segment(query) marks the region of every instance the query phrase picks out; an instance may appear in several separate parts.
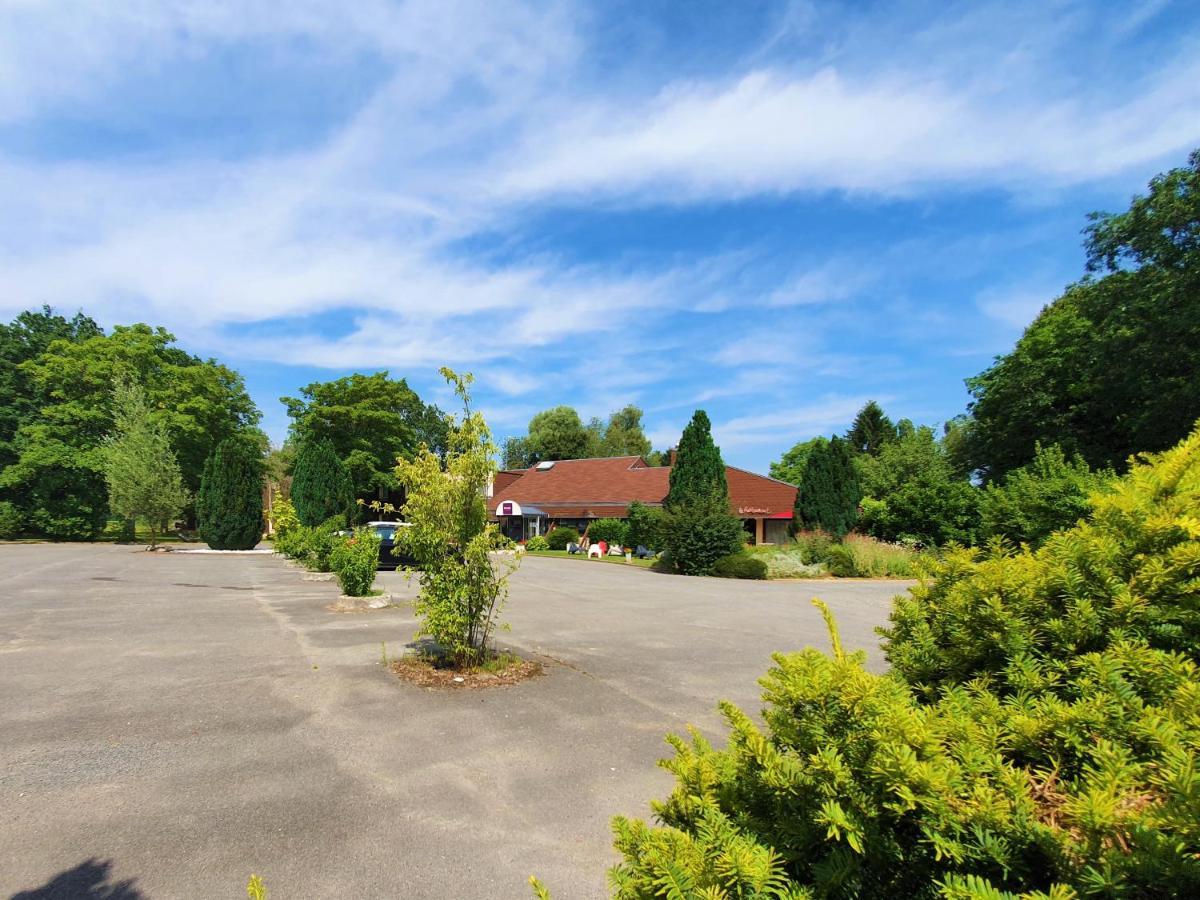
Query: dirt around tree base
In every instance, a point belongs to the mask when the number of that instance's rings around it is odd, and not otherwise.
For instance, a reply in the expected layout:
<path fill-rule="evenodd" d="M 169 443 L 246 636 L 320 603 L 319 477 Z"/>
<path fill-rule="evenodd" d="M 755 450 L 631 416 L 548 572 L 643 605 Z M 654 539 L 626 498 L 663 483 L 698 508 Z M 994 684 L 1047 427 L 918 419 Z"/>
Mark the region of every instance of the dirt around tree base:
<path fill-rule="evenodd" d="M 450 689 L 482 689 L 512 685 L 543 674 L 543 668 L 540 662 L 515 658 L 506 665 L 493 671 L 480 667 L 465 669 L 450 667 L 437 667 L 429 657 L 417 656 L 408 656 L 390 663 L 389 669 L 405 681 L 431 689 L 445 688 Z"/>

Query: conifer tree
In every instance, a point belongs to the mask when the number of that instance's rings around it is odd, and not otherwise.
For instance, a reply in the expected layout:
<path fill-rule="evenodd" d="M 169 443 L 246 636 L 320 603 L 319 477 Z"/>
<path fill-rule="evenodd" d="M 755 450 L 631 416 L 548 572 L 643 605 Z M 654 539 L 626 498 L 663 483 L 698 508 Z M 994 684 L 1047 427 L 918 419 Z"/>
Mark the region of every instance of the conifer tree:
<path fill-rule="evenodd" d="M 797 525 L 802 528 L 823 530 L 839 537 L 845 534 L 853 527 L 862 495 L 857 470 L 854 464 L 853 453 L 848 443 L 834 436 L 827 444 L 815 446 L 810 456 L 797 494 L 795 513 Z"/>
<path fill-rule="evenodd" d="M 855 452 L 876 456 L 885 444 L 895 440 L 898 435 L 897 427 L 886 415 L 878 403 L 872 400 L 866 403 L 858 413 L 845 438 Z"/>
<path fill-rule="evenodd" d="M 196 507 L 201 537 L 214 550 L 245 550 L 253 548 L 261 539 L 263 528 L 263 464 L 257 449 L 245 437 L 233 436 L 220 443 L 205 463 Z"/>
<path fill-rule="evenodd" d="M 312 528 L 334 516 L 343 516 L 349 514 L 354 502 L 353 490 L 349 472 L 345 465 L 338 457 L 331 443 L 323 440 L 305 442 L 299 450 L 293 471 L 291 498 L 301 523 Z"/>
<path fill-rule="evenodd" d="M 142 387 L 125 380 L 116 383 L 114 394 L 114 430 L 104 445 L 104 473 L 111 511 L 131 521 L 141 517 L 150 527 L 150 548 L 156 547 L 158 536 L 183 509 L 190 498 L 183 484 L 182 474 L 164 424 L 153 417 Z"/>
<path fill-rule="evenodd" d="M 673 508 L 704 500 L 719 500 L 728 504 L 728 488 L 724 463 L 711 435 L 711 423 L 705 411 L 697 410 L 683 432 L 676 453 L 676 459 L 669 476 L 669 491 L 664 504 L 669 508 Z"/>

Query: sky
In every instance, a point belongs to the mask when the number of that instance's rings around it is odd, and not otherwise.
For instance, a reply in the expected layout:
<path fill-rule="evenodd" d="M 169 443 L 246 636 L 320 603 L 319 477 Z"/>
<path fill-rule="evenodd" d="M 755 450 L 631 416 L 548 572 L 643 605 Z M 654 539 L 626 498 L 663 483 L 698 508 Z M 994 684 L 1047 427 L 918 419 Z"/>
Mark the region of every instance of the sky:
<path fill-rule="evenodd" d="M 313 382 L 385 368 L 428 400 L 453 408 L 439 366 L 475 373 L 475 397 L 498 437 L 522 433 L 533 412 L 566 402 L 587 418 L 637 403 L 656 449 L 673 444 L 695 408 L 706 409 L 727 462 L 762 472 L 797 440 L 844 431 L 863 402 L 876 398 L 893 417 L 937 424 L 966 409 L 965 381 L 1010 348 L 1041 307 L 1084 273 L 1080 233 L 1091 210 L 1121 211 L 1155 173 L 1180 165 L 1200 142 L 1200 5 L 1193 2 L 672 2 L 293 0 L 0 0 L 0 316 L 48 304 L 67 314 L 81 308 L 106 326 L 142 321 L 170 328 L 185 349 L 239 369 L 275 441 L 287 434 L 281 397 Z"/>

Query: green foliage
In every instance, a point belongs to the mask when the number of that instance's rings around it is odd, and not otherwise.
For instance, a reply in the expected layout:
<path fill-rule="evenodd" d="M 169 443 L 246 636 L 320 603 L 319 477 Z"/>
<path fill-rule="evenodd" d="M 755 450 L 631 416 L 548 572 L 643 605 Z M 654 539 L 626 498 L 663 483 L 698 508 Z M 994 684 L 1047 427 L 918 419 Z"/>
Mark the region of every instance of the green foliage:
<path fill-rule="evenodd" d="M 220 443 L 204 465 L 204 474 L 200 481 L 200 492 L 196 497 L 196 516 L 204 542 L 215 550 L 248 550 L 258 543 L 263 531 L 262 484 L 262 458 L 253 444 L 241 437 L 232 437 Z"/>
<path fill-rule="evenodd" d="M 644 432 L 642 423 L 643 411 L 636 406 L 631 404 L 611 414 L 599 438 L 598 456 L 607 457 L 632 456 L 644 457 L 651 452 L 651 444 Z"/>
<path fill-rule="evenodd" d="M 824 562 L 830 548 L 835 542 L 833 536 L 826 532 L 818 530 L 797 532 L 795 540 L 803 562 L 807 564 L 818 564 Z"/>
<path fill-rule="evenodd" d="M 1038 444 L 1033 462 L 1008 473 L 1001 484 L 990 483 L 980 496 L 981 535 L 985 538 L 999 536 L 1013 543 L 1028 543 L 1037 547 L 1053 532 L 1070 527 L 1090 512 L 1089 496 L 1102 488 L 1114 476 L 1111 471 L 1092 472 L 1080 455 L 1069 460 L 1058 446 L 1043 448 Z"/>
<path fill-rule="evenodd" d="M 769 472 L 772 477 L 790 484 L 797 486 L 802 482 L 809 459 L 815 449 L 827 447 L 829 439 L 819 436 L 806 441 L 800 442 L 784 453 L 779 461 L 771 463 Z"/>
<path fill-rule="evenodd" d="M 379 558 L 380 539 L 371 528 L 359 527 L 351 535 L 337 536 L 332 542 L 329 557 L 330 568 L 336 575 L 343 594 L 352 597 L 361 597 L 369 595 L 374 584 Z"/>
<path fill-rule="evenodd" d="M 693 502 L 664 511 L 662 525 L 663 548 L 670 565 L 678 572 L 688 575 L 710 575 L 718 560 L 741 550 L 745 537 L 741 522 L 730 514 L 727 501 L 720 499 Z"/>
<path fill-rule="evenodd" d="M 877 456 L 886 444 L 896 440 L 898 436 L 897 426 L 887 417 L 876 401 L 871 400 L 861 408 L 845 437 L 846 441 L 854 452 L 873 456 Z"/>
<path fill-rule="evenodd" d="M 941 545 L 951 541 L 966 544 L 974 542 L 978 528 L 979 490 L 956 475 L 942 443 L 937 440 L 931 428 L 906 429 L 898 439 L 885 444 L 877 457 L 861 456 L 856 459 L 866 500 L 862 503 L 861 529 L 884 541 L 908 540 L 930 545 Z"/>
<path fill-rule="evenodd" d="M 50 341 L 40 352 L 20 363 L 20 390 L 24 396 L 15 415 L 21 421 L 8 450 L 10 462 L 0 474 L 0 491 L 23 509 L 31 530 L 55 538 L 92 539 L 104 526 L 109 506 L 105 481 L 103 440 L 114 428 L 113 384 L 123 377 L 143 389 L 153 419 L 164 426 L 181 468 L 185 489 L 196 491 L 204 462 L 213 447 L 226 437 L 251 430 L 260 417 L 237 374 L 213 361 L 203 361 L 171 345 L 175 339 L 167 331 L 143 325 L 119 326 L 106 336 L 88 320 L 76 318 L 63 339 Z"/>
<path fill-rule="evenodd" d="M 535 463 L 526 437 L 513 437 L 506 438 L 503 444 L 500 467 L 505 470 L 519 470 L 527 468 Z"/>
<path fill-rule="evenodd" d="M 1129 210 L 1120 214 L 1093 214 L 1087 231 L 1088 275 L 1047 306 L 1006 356 L 967 383 L 974 398 L 968 436 L 970 464 L 991 481 L 1033 460 L 1036 443 L 1061 446 L 1068 456 L 1081 455 L 1091 466 L 1123 469 L 1134 452 L 1163 450 L 1181 439 L 1200 416 L 1200 257 L 1195 236 L 1200 232 L 1200 150 L 1191 153 L 1187 166 L 1154 178 L 1148 194 L 1134 199 Z"/>
<path fill-rule="evenodd" d="M 291 441 L 300 446 L 313 442 L 327 441 L 349 472 L 353 495 L 361 497 L 375 497 L 398 486 L 394 470 L 398 458 L 411 459 L 422 442 L 438 454 L 445 453 L 446 437 L 444 417 L 437 407 L 425 404 L 403 379 L 391 379 L 387 370 L 367 375 L 357 373 L 327 382 L 312 383 L 301 389 L 299 398 L 281 397 L 291 419 Z"/>
<path fill-rule="evenodd" d="M 569 543 L 579 543 L 581 539 L 580 534 L 573 528 L 562 526 L 553 529 L 545 536 L 548 548 L 552 550 L 564 550 Z"/>
<path fill-rule="evenodd" d="M 637 501 L 630 504 L 626 520 L 627 528 L 626 538 L 628 546 L 635 548 L 640 545 L 652 550 L 659 550 L 663 545 L 662 537 L 663 515 L 662 508 L 649 506 Z"/>
<path fill-rule="evenodd" d="M 268 896 L 268 891 L 263 881 L 258 875 L 252 874 L 247 884 L 246 890 L 249 900 L 267 900 Z"/>
<path fill-rule="evenodd" d="M 301 525 L 294 506 L 289 498 L 283 497 L 277 488 L 272 494 L 271 509 L 270 513 L 276 541 Z"/>
<path fill-rule="evenodd" d="M 545 551 L 551 549 L 546 537 L 541 535 L 535 535 L 526 541 L 525 546 L 528 551 Z"/>
<path fill-rule="evenodd" d="M 447 449 L 444 460 L 423 446 L 412 461 L 400 461 L 396 477 L 408 493 L 404 511 L 411 526 L 397 535 L 402 549 L 413 555 L 420 565 L 421 591 L 415 607 L 421 622 L 419 636 L 431 637 L 453 660 L 466 665 L 480 664 L 488 655 L 488 643 L 507 595 L 507 580 L 512 568 L 500 572 L 490 556 L 496 526 L 488 523 L 484 494 L 495 473 L 495 448 L 483 416 L 470 410 L 470 375 L 461 377 L 445 367 L 440 371 L 463 402 L 462 418 L 448 418 Z"/>
<path fill-rule="evenodd" d="M 588 527 L 588 535 L 593 542 L 604 541 L 610 546 L 614 545 L 622 547 L 627 545 L 629 526 L 626 521 L 619 519 L 599 519 L 590 523 Z"/>
<path fill-rule="evenodd" d="M 824 564 L 828 574 L 837 577 L 855 577 L 859 575 L 852 547 L 839 543 L 830 546 L 826 553 Z"/>
<path fill-rule="evenodd" d="M 1178 448 L 1146 460 L 1095 499 L 1091 519 L 1054 535 L 1039 549 L 947 550 L 908 598 L 899 600 L 885 636 L 890 675 L 867 673 L 864 653 L 846 654 L 831 623 L 832 655 L 812 650 L 777 656 L 764 681 L 764 729 L 730 703 L 720 707 L 731 729 L 727 749 L 716 751 L 700 736 L 669 738 L 676 755 L 664 764 L 677 780 L 673 794 L 654 807 L 661 829 L 618 818 L 613 825 L 623 862 L 610 874 L 615 896 L 761 896 L 768 877 L 777 896 L 1010 898 L 1194 896 L 1200 891 L 1200 671 L 1200 603 L 1200 429 Z"/>
<path fill-rule="evenodd" d="M 761 580 L 766 578 L 768 573 L 767 563 L 743 550 L 720 558 L 713 564 L 712 574 L 718 577 L 755 580 Z"/>
<path fill-rule="evenodd" d="M 576 410 L 568 406 L 560 406 L 537 413 L 529 422 L 526 449 L 530 464 L 544 460 L 567 460 L 591 457 L 597 452 L 596 435 L 585 427 Z"/>
<path fill-rule="evenodd" d="M 298 451 L 293 471 L 291 497 L 300 523 L 312 527 L 333 517 L 340 517 L 344 523 L 351 513 L 354 501 L 353 488 L 350 474 L 329 440 L 315 440 L 303 444 Z"/>
<path fill-rule="evenodd" d="M 115 386 L 114 413 L 114 432 L 105 440 L 103 462 L 110 508 L 130 524 L 139 517 L 145 520 L 150 529 L 150 547 L 156 546 L 158 534 L 165 531 L 191 500 L 182 482 L 182 475 L 163 422 L 153 417 L 147 403 L 144 390 L 122 378 Z"/>
<path fill-rule="evenodd" d="M 857 517 L 858 504 L 862 496 L 852 450 L 846 442 L 836 437 L 824 444 L 814 445 L 810 451 L 798 489 L 795 510 L 796 521 L 800 528 L 825 530 L 840 537 L 852 528 Z"/>
<path fill-rule="evenodd" d="M 711 424 L 705 411 L 697 410 L 683 432 L 677 450 L 675 463 L 672 467 L 669 476 L 669 489 L 664 505 L 669 509 L 682 507 L 691 504 L 708 504 L 712 501 L 728 505 L 728 488 L 725 464 L 711 436 Z"/>
<path fill-rule="evenodd" d="M 25 526 L 24 516 L 20 508 L 8 501 L 0 501 L 0 540 L 10 540 L 19 536 L 23 533 Z"/>

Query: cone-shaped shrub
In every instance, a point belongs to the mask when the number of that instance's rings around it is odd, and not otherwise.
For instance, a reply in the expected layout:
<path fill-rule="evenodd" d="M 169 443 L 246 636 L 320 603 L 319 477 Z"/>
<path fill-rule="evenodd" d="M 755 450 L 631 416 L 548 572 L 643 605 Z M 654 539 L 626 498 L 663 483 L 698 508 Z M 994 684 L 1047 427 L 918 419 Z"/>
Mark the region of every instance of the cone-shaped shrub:
<path fill-rule="evenodd" d="M 678 780 L 672 796 L 653 807 L 664 828 L 618 818 L 615 843 L 625 859 L 610 875 L 616 897 L 884 897 L 1010 900 L 1200 896 L 1200 439 L 1199 430 L 1176 449 L 1142 461 L 1110 491 L 1093 497 L 1090 520 L 1051 537 L 1039 550 L 949 551 L 897 607 L 885 638 L 893 672 L 880 676 L 864 670 L 865 654 L 843 652 L 828 612 L 833 651 L 780 654 L 764 680 L 763 727 L 729 703 L 721 706 L 731 728 L 727 749 L 715 750 L 700 737 L 671 739 L 676 756 L 665 764 Z"/>
<path fill-rule="evenodd" d="M 259 541 L 263 532 L 262 475 L 262 460 L 256 448 L 246 439 L 234 436 L 220 443 L 205 462 L 196 508 L 200 532 L 204 541 L 214 550 L 251 550 Z"/>
<path fill-rule="evenodd" d="M 796 522 L 801 529 L 825 531 L 840 537 L 848 532 L 854 525 L 862 494 L 850 444 L 835 436 L 827 443 L 815 446 L 810 454 L 797 495 L 795 510 Z"/>
<path fill-rule="evenodd" d="M 299 449 L 294 466 L 291 496 L 297 516 L 302 524 L 313 528 L 334 516 L 347 517 L 354 503 L 353 490 L 350 473 L 338 456 L 331 443 L 323 440 L 308 441 Z"/>
<path fill-rule="evenodd" d="M 676 508 L 692 503 L 703 503 L 716 498 L 728 503 L 728 490 L 725 466 L 719 450 L 712 439 L 710 421 L 704 410 L 697 410 L 683 432 L 676 453 L 675 461 L 669 474 L 669 491 L 664 504 L 669 508 Z"/>

